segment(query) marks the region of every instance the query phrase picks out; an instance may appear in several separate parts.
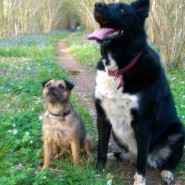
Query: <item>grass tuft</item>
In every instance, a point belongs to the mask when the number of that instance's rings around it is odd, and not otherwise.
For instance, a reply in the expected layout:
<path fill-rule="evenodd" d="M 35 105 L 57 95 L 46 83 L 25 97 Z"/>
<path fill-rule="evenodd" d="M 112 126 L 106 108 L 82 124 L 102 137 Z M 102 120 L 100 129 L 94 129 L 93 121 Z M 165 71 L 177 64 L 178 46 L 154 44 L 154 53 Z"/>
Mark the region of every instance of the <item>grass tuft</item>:
<path fill-rule="evenodd" d="M 69 157 L 53 161 L 51 166 L 52 170 L 41 170 L 43 162 L 43 150 L 41 129 L 42 119 L 42 115 L 44 111 L 44 105 L 42 97 L 42 81 L 53 78 L 58 79 L 68 79 L 68 76 L 66 72 L 58 66 L 56 59 L 56 45 L 59 40 L 68 36 L 69 32 L 56 32 L 54 33 L 43 33 L 27 35 L 23 35 L 15 37 L 11 37 L 0 40 L 0 95 L 0 143 L 0 185 L 7 185 L 30 184 L 37 185 L 54 184 L 58 185 L 75 184 L 102 184 L 106 179 L 95 180 L 95 176 L 94 165 L 85 162 L 79 167 L 71 165 Z M 87 128 L 92 135 L 94 131 L 92 128 L 92 119 L 86 110 L 79 105 L 74 95 L 73 94 L 72 101 L 74 106 L 81 115 L 85 123 L 87 123 Z"/>
<path fill-rule="evenodd" d="M 110 183 L 113 179 L 113 185 L 126 184 L 123 175 L 116 172 L 117 168 L 116 164 L 109 161 L 107 165 L 107 172 L 100 178 L 95 178 L 95 163 L 91 164 L 86 162 L 86 155 L 82 159 L 83 161 L 81 166 L 77 166 L 71 165 L 69 156 L 64 156 L 59 160 L 52 160 L 51 169 L 41 170 L 43 161 L 42 137 L 41 132 L 42 114 L 44 110 L 44 105 L 42 97 L 42 81 L 52 78 L 60 79 L 63 78 L 68 79 L 68 74 L 58 66 L 56 59 L 56 43 L 61 39 L 67 37 L 69 33 L 65 32 L 56 32 L 51 34 L 43 33 L 6 38 L 0 41 L 0 120 L 0 185 L 13 185 L 24 184 L 43 185 L 47 184 L 50 185 L 54 184 L 59 185 L 81 184 L 100 185 Z M 70 50 L 78 60 L 83 61 L 85 65 L 94 67 L 99 59 L 99 49 L 97 43 L 90 43 L 84 40 L 83 33 L 75 33 L 67 42 Z M 174 96 L 179 116 L 184 123 L 185 121 L 185 88 L 184 83 L 183 70 L 174 70 L 167 74 Z M 97 135 L 93 125 L 93 121 L 86 109 L 81 106 L 77 100 L 76 96 L 72 92 L 72 103 L 74 107 L 80 114 L 86 125 L 87 129 L 92 137 L 95 144 L 95 156 L 97 149 Z M 175 171 L 182 180 L 185 181 L 185 156 Z"/>

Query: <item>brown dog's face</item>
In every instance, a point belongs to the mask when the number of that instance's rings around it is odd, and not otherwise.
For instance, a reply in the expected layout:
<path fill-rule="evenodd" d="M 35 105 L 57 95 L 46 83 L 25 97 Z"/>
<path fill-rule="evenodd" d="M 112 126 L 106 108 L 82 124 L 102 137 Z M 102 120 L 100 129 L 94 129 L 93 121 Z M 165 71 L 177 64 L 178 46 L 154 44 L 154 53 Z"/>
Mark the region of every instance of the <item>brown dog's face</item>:
<path fill-rule="evenodd" d="M 64 103 L 68 100 L 72 89 L 73 89 L 74 85 L 69 82 L 65 80 L 58 80 L 50 79 L 52 80 L 48 80 L 42 83 L 43 87 L 43 96 L 46 102 L 49 103 L 54 104 L 60 102 L 60 103 Z"/>

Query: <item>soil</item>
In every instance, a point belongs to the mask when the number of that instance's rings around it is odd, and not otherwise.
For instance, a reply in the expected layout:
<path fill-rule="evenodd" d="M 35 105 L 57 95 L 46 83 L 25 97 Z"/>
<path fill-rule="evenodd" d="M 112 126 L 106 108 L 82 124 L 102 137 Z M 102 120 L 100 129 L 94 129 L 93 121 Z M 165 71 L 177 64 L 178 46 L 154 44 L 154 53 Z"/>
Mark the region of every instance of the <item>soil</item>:
<path fill-rule="evenodd" d="M 88 68 L 76 61 L 73 56 L 70 55 L 69 52 L 68 48 L 66 47 L 65 40 L 61 40 L 58 44 L 58 53 L 57 51 L 58 57 L 59 65 L 63 67 L 68 73 L 70 77 L 70 80 L 75 84 L 75 88 L 78 99 L 79 99 L 83 106 L 87 108 L 90 113 L 90 115 L 95 116 L 95 110 L 93 100 L 93 90 L 95 79 L 95 70 L 91 68 Z"/>
<path fill-rule="evenodd" d="M 83 106 L 86 107 L 92 117 L 96 120 L 95 107 L 94 108 L 93 96 L 93 92 L 95 81 L 95 69 L 85 67 L 85 66 L 80 63 L 76 60 L 74 58 L 69 52 L 69 51 L 65 43 L 65 39 L 59 42 L 57 48 L 57 57 L 59 62 L 59 66 L 64 68 L 68 73 L 70 77 L 70 79 L 75 85 L 75 93 L 78 99 Z M 133 184 L 133 178 L 135 171 L 135 166 L 124 161 L 120 163 L 120 162 L 108 160 L 107 165 L 112 165 L 116 166 L 117 169 L 114 174 L 116 176 L 123 176 L 123 177 L 128 185 Z M 152 168 L 147 168 L 147 173 L 146 177 L 147 185 L 162 185 L 164 184 L 161 178 L 160 173 L 159 171 L 151 169 Z M 111 139 L 109 144 L 110 150 L 114 151 L 119 150 L 119 149 L 114 142 L 112 138 Z M 178 177 L 175 176 L 175 183 L 172 184 L 174 185 L 181 185 L 183 184 Z"/>

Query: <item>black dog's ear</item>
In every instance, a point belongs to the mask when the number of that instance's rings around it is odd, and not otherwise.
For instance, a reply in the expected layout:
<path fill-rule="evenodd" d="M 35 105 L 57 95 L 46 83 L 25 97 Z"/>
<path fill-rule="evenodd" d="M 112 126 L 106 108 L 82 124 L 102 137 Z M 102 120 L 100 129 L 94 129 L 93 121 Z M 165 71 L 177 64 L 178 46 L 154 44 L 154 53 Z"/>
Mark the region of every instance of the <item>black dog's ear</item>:
<path fill-rule="evenodd" d="M 69 90 L 72 90 L 74 86 L 72 83 L 66 80 L 64 80 L 66 84 L 66 88 Z"/>
<path fill-rule="evenodd" d="M 42 86 L 43 88 L 46 84 L 46 83 L 50 81 L 52 79 L 49 79 L 42 82 Z"/>
<path fill-rule="evenodd" d="M 144 23 L 145 19 L 148 17 L 149 13 L 150 4 L 150 0 L 138 0 L 132 3 L 131 4 L 131 5 L 136 11 L 142 22 Z"/>

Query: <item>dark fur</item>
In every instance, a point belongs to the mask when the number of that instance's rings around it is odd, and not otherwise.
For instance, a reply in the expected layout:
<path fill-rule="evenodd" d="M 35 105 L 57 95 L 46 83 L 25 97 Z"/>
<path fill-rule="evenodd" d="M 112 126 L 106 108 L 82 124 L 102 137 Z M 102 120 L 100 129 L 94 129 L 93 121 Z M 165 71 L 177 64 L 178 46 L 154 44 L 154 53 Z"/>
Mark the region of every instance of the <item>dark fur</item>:
<path fill-rule="evenodd" d="M 157 166 L 157 169 L 164 170 L 168 170 L 174 168 L 181 160 L 183 154 L 184 140 L 184 128 L 177 115 L 172 94 L 158 55 L 146 42 L 146 35 L 144 29 L 144 23 L 149 11 L 149 0 L 139 0 L 129 5 L 122 3 L 108 4 L 100 3 L 96 3 L 94 15 L 96 20 L 100 25 L 100 27 L 104 27 L 120 29 L 121 27 L 124 31 L 124 35 L 114 39 L 108 38 L 98 42 L 101 44 L 101 53 L 102 57 L 97 65 L 97 70 L 105 71 L 105 67 L 103 63 L 102 59 L 106 60 L 106 65 L 109 65 L 108 53 L 111 52 L 118 67 L 120 69 L 127 65 L 140 51 L 142 51 L 142 55 L 134 66 L 128 71 L 122 75 L 124 80 L 124 87 L 122 93 L 127 93 L 131 95 L 135 95 L 139 93 L 139 107 L 130 110 L 133 119 L 131 123 L 134 130 L 137 146 L 138 155 L 136 161 L 136 169 L 138 173 L 145 177 L 147 161 L 147 156 L 151 153 L 157 151 L 165 146 L 170 146 L 171 154 Z M 95 98 L 95 102 L 97 113 L 97 125 L 99 137 L 98 150 L 97 169 L 101 171 L 104 169 L 107 157 L 107 150 L 111 129 L 111 125 L 109 119 L 107 119 L 105 110 L 101 107 L 101 99 Z M 173 143 L 171 139 L 175 134 L 177 137 Z M 124 11 L 120 12 L 122 8 Z"/>

